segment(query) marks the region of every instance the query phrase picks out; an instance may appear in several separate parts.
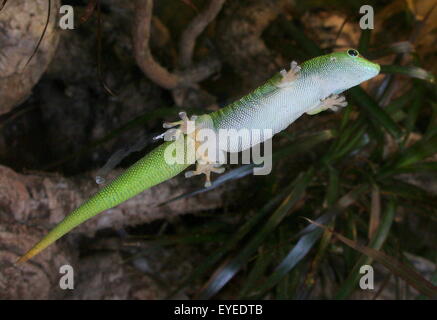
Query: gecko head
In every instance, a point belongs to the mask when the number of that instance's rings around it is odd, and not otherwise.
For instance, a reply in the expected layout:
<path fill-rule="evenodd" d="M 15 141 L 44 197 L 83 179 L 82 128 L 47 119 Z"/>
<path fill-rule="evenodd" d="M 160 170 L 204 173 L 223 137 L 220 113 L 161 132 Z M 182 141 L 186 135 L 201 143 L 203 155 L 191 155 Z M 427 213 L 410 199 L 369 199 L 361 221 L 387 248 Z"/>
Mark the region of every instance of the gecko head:
<path fill-rule="evenodd" d="M 324 56 L 323 63 L 328 64 L 327 69 L 331 74 L 330 78 L 336 83 L 337 89 L 335 93 L 341 92 L 357 85 L 374 77 L 380 73 L 380 66 L 362 57 L 356 49 L 348 49 L 344 51 L 336 52 Z"/>

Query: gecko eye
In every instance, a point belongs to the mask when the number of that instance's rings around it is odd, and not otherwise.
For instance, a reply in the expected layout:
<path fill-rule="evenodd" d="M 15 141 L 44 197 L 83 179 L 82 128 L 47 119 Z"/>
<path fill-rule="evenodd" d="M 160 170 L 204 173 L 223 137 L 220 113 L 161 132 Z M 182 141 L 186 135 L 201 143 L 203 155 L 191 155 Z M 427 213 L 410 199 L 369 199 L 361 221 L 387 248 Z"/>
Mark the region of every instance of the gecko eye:
<path fill-rule="evenodd" d="M 347 52 L 348 55 L 352 57 L 356 57 L 360 54 L 359 53 L 357 50 L 353 49 L 349 49 Z"/>

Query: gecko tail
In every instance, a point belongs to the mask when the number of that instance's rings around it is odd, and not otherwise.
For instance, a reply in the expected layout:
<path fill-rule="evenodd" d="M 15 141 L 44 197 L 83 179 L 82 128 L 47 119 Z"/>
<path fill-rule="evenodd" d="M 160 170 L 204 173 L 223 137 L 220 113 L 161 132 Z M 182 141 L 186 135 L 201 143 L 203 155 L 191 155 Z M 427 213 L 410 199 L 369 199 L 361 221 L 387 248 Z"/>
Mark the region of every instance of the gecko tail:
<path fill-rule="evenodd" d="M 170 179 L 186 169 L 192 163 L 179 163 L 169 162 L 167 158 L 168 154 L 167 148 L 172 147 L 173 142 L 165 142 L 153 150 L 126 170 L 126 171 L 100 190 L 80 206 L 74 210 L 57 225 L 40 241 L 16 261 L 17 264 L 23 263 L 35 256 L 64 235 L 87 220 L 106 210 L 107 210 L 131 198 L 145 190 L 153 186 Z"/>
<path fill-rule="evenodd" d="M 15 263 L 16 264 L 20 264 L 25 262 L 32 258 L 43 250 L 45 248 L 37 248 L 37 246 L 34 246 L 33 248 L 29 250 L 26 254 L 20 257 Z"/>

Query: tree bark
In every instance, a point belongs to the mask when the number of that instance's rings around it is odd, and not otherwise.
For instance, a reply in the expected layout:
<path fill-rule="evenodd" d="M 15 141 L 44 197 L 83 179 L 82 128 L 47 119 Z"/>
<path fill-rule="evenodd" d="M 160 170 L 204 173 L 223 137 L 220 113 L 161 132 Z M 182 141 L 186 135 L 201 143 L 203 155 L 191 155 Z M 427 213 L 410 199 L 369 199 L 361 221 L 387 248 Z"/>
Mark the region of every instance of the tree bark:
<path fill-rule="evenodd" d="M 48 14 L 48 0 L 36 0 L 32 1 L 22 0 L 15 0 L 7 2 L 0 15 L 0 115 L 8 112 L 15 106 L 21 103 L 29 96 L 33 87 L 38 81 L 47 68 L 55 53 L 59 36 L 57 28 L 60 0 L 51 0 L 50 20 L 44 37 L 36 53 L 30 62 L 29 61 L 44 30 Z"/>

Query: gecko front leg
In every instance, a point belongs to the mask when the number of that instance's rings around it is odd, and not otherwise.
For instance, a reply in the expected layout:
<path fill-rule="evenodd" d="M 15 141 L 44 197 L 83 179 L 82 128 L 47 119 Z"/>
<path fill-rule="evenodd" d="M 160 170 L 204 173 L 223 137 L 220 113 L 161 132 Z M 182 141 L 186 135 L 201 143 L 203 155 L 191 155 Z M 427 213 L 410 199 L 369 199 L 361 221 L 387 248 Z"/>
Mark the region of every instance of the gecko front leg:
<path fill-rule="evenodd" d="M 292 61 L 290 65 L 290 69 L 291 70 L 287 71 L 285 69 L 280 71 L 282 78 L 278 84 L 276 85 L 280 88 L 284 88 L 288 86 L 297 79 L 298 76 L 301 69 L 301 68 L 296 61 Z"/>
<path fill-rule="evenodd" d="M 312 109 L 307 112 L 306 113 L 310 115 L 314 115 L 319 113 L 328 109 L 330 109 L 335 112 L 336 111 L 338 111 L 339 107 L 343 107 L 347 106 L 347 102 L 345 97 L 340 95 L 333 94 L 322 100 L 321 100 L 319 105 Z"/>

